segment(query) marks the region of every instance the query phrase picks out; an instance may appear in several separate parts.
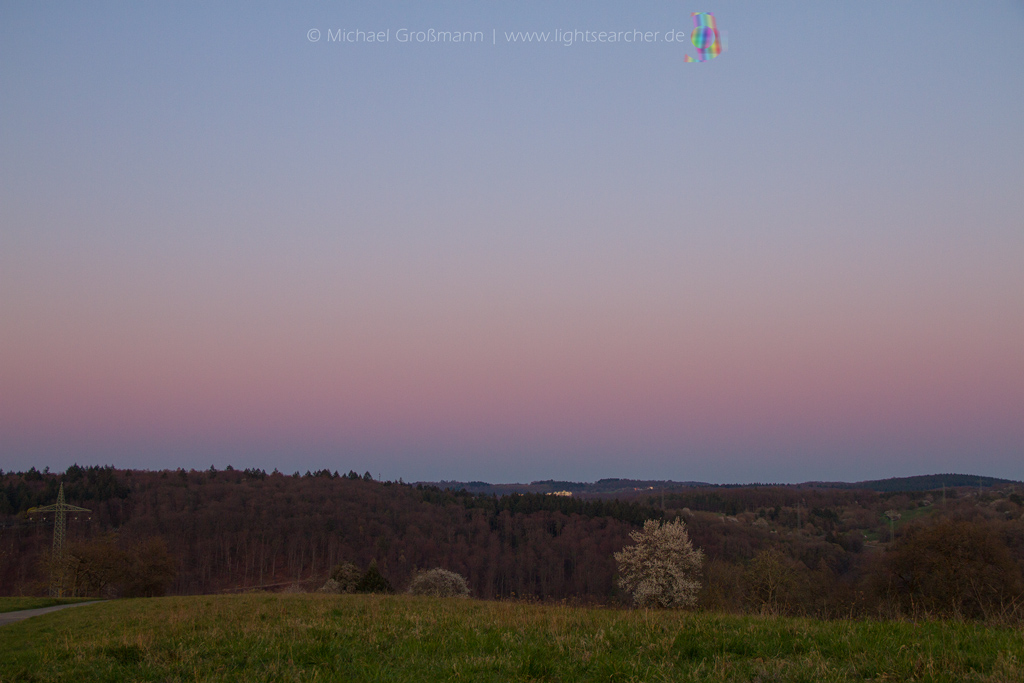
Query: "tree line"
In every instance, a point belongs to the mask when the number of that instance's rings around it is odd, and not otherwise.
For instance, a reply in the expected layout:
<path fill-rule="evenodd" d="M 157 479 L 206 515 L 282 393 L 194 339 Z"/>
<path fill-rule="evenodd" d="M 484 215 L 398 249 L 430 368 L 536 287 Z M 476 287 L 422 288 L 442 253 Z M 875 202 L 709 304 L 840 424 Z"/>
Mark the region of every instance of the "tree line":
<path fill-rule="evenodd" d="M 75 466 L 63 472 L 0 473 L 0 593 L 15 594 L 39 590 L 46 577 L 40 568 L 52 541 L 50 522 L 26 514 L 30 506 L 51 504 L 62 481 L 68 502 L 94 510 L 88 517 L 68 517 L 69 548 L 81 555 L 82 592 L 194 594 L 238 590 L 318 589 L 334 567 L 346 562 L 364 573 L 372 566 L 388 584 L 402 591 L 420 571 L 441 567 L 465 577 L 472 596 L 487 599 L 522 598 L 624 604 L 614 557 L 645 522 L 681 520 L 705 558 L 696 605 L 708 609 L 837 617 L 924 613 L 986 618 L 1019 611 L 1024 560 L 1024 501 L 1013 487 L 905 492 L 774 486 L 701 489 L 637 495 L 627 500 L 530 494 L 494 495 L 374 480 L 369 474 L 322 471 L 288 475 L 256 469 L 145 471 Z M 135 567 L 134 580 L 118 579 L 117 569 L 97 578 L 86 570 L 101 557 L 121 557 L 115 566 Z"/>

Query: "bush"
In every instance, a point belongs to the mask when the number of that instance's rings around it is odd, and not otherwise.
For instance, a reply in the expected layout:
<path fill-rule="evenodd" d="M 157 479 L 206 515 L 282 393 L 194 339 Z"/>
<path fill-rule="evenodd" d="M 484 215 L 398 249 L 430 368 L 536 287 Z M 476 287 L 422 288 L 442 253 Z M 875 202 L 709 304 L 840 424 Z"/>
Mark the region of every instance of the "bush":
<path fill-rule="evenodd" d="M 131 549 L 128 554 L 128 568 L 123 577 L 122 597 L 157 597 L 165 595 L 176 577 L 177 573 L 175 560 L 169 553 L 162 538 L 156 537 L 148 539 Z"/>
<path fill-rule="evenodd" d="M 459 574 L 440 568 L 435 568 L 430 570 L 419 572 L 413 578 L 408 590 L 412 595 L 440 597 L 468 597 L 469 591 L 466 579 Z"/>
<path fill-rule="evenodd" d="M 1020 567 L 1014 562 L 1006 544 L 989 524 L 945 519 L 929 525 L 918 524 L 908 527 L 884 558 L 883 589 L 903 610 L 964 618 L 987 618 L 998 616 L 1008 607 L 1018 604 L 1022 597 L 1022 580 Z"/>
<path fill-rule="evenodd" d="M 329 578 L 317 591 L 319 593 L 324 593 L 335 594 L 343 592 L 339 583 L 333 579 Z"/>
<path fill-rule="evenodd" d="M 790 598 L 794 588 L 794 570 L 778 550 L 772 548 L 761 551 L 753 558 L 744 576 L 746 588 L 746 603 L 761 613 L 775 614 L 786 612 L 790 605 Z"/>
<path fill-rule="evenodd" d="M 703 559 L 703 551 L 693 548 L 683 520 L 677 519 L 667 523 L 648 519 L 641 531 L 631 532 L 630 536 L 634 543 L 614 555 L 619 567 L 619 584 L 641 607 L 664 607 L 669 608 L 691 606 L 695 603 L 700 586 L 699 575 Z"/>
<path fill-rule="evenodd" d="M 352 593 L 356 592 L 356 587 L 364 574 L 355 565 L 349 562 L 343 562 L 336 565 L 331 571 L 329 580 L 322 590 L 326 592 L 345 593 Z"/>
<path fill-rule="evenodd" d="M 390 583 L 379 571 L 375 562 L 371 562 L 370 566 L 357 583 L 354 590 L 358 593 L 392 593 L 393 589 Z"/>
<path fill-rule="evenodd" d="M 53 568 L 60 572 L 63 589 L 73 596 L 124 597 L 153 597 L 164 596 L 176 577 L 176 562 L 170 554 L 162 538 L 154 537 L 123 548 L 119 543 L 116 534 L 108 534 L 87 541 L 70 544 L 63 559 L 62 566 Z"/>

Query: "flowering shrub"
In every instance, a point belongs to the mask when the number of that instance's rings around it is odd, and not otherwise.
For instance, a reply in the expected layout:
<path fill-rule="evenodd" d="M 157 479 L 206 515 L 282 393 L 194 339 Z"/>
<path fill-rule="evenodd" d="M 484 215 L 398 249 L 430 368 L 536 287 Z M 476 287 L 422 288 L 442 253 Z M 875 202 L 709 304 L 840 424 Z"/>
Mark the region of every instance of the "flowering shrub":
<path fill-rule="evenodd" d="M 468 597 L 469 589 L 465 578 L 459 574 L 440 568 L 435 568 L 430 570 L 417 573 L 410 584 L 409 592 L 414 595 L 441 597 Z"/>
<path fill-rule="evenodd" d="M 341 593 L 353 593 L 363 574 L 354 564 L 347 562 L 342 562 L 335 566 L 331 571 L 330 577 L 321 590 L 322 592 Z"/>

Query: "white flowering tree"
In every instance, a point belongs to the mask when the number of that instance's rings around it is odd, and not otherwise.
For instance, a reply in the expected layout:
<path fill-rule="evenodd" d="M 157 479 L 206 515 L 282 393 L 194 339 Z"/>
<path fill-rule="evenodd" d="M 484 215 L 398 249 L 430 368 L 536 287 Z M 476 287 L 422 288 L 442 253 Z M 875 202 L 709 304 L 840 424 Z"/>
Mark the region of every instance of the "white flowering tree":
<path fill-rule="evenodd" d="M 704 556 L 702 551 L 693 547 L 683 520 L 677 519 L 667 523 L 648 519 L 642 530 L 631 532 L 630 536 L 634 543 L 614 555 L 619 567 L 619 584 L 634 600 L 638 606 L 672 608 L 691 606 L 695 603 L 700 586 L 699 575 Z"/>
<path fill-rule="evenodd" d="M 466 579 L 459 574 L 440 568 L 435 568 L 430 570 L 417 573 L 413 578 L 408 591 L 413 595 L 442 597 L 466 597 L 470 594 Z"/>

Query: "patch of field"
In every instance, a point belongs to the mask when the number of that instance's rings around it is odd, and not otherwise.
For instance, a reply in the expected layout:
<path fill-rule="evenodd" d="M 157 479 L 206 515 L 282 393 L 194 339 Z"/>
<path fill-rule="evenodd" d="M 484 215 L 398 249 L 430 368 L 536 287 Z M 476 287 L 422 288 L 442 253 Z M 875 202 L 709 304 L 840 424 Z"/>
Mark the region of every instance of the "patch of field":
<path fill-rule="evenodd" d="M 901 511 L 901 518 L 895 522 L 895 528 L 898 529 L 912 522 L 918 521 L 935 513 L 937 509 L 933 506 L 924 506 Z"/>
<path fill-rule="evenodd" d="M 23 610 L 40 608 L 86 601 L 95 600 L 95 598 L 60 598 L 38 597 L 0 597 L 0 613 Z"/>
<path fill-rule="evenodd" d="M 439 681 L 716 681 L 981 681 L 1017 683 L 1024 679 L 1024 631 L 958 623 L 819 622 L 810 620 L 659 611 L 633 611 L 391 596 L 254 595 L 116 600 L 48 615 L 0 628 L 0 681 Z"/>

